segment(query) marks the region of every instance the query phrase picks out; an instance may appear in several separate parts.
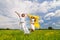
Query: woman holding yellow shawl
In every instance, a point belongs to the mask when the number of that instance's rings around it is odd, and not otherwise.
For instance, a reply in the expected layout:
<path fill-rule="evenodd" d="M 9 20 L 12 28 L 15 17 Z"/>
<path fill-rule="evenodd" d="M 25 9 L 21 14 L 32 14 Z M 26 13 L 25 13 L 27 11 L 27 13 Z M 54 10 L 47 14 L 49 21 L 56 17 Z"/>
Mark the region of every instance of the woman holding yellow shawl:
<path fill-rule="evenodd" d="M 29 13 L 28 17 L 29 15 L 31 27 L 31 31 L 34 31 L 36 27 L 38 30 L 40 27 L 39 20 L 39 16 L 30 15 Z"/>
<path fill-rule="evenodd" d="M 35 23 L 35 18 L 33 17 L 32 16 L 30 20 L 31 24 L 31 31 L 34 31 L 35 30 L 34 21 Z"/>

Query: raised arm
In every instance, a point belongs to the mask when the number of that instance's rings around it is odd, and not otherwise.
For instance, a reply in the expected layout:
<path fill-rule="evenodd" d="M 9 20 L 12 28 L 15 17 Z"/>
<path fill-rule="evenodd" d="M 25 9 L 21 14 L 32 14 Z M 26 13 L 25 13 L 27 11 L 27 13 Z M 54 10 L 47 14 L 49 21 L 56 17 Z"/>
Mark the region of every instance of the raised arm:
<path fill-rule="evenodd" d="M 20 18 L 20 14 L 16 11 L 15 12 Z"/>

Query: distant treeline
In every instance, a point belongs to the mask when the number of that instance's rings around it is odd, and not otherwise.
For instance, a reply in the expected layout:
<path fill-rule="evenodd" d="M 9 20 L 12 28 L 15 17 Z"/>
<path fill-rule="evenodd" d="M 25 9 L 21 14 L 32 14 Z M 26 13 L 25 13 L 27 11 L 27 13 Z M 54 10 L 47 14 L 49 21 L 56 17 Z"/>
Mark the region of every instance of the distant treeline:
<path fill-rule="evenodd" d="M 15 29 L 7 28 L 0 28 L 0 30 L 17 30 L 19 29 Z M 51 27 L 47 27 L 49 28 L 42 29 L 40 28 L 35 30 L 45 30 L 49 29 L 50 30 L 55 29 Z M 29 30 L 30 30 L 30 29 L 29 28 Z"/>
<path fill-rule="evenodd" d="M 0 28 L 0 30 L 21 30 L 19 29 L 11 29 L 7 28 L 3 29 L 5 28 Z M 38 30 L 60 30 L 60 29 L 53 29 L 47 28 L 49 29 L 35 29 Z M 29 28 L 29 30 L 30 30 L 30 29 Z"/>
<path fill-rule="evenodd" d="M 0 28 L 0 30 L 19 30 L 17 29 L 13 29 L 7 28 L 3 29 L 5 28 Z"/>

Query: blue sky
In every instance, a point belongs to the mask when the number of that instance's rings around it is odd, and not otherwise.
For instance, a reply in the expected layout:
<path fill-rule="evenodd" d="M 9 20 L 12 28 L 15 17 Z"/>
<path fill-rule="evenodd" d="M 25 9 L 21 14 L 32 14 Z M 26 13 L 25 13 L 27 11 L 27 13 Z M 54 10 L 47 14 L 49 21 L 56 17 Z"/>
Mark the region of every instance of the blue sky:
<path fill-rule="evenodd" d="M 51 26 L 56 29 L 60 29 L 60 0 L 0 0 L 0 28 L 13 28 L 11 29 L 19 28 L 19 19 L 17 15 L 16 16 L 15 11 L 19 12 L 20 13 L 24 13 L 36 15 L 40 16 L 40 20 L 39 21 L 41 25 L 40 29 L 41 28 L 49 28 L 47 27 Z M 27 17 L 27 22 L 29 23 L 29 19 Z M 28 28 L 29 26 L 29 24 L 27 24 Z"/>

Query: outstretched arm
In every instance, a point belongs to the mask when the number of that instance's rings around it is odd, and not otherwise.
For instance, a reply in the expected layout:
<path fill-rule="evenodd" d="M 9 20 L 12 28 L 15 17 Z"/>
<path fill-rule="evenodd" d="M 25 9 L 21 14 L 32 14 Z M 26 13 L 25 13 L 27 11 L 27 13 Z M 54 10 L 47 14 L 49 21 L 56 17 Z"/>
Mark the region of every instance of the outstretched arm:
<path fill-rule="evenodd" d="M 15 12 L 20 18 L 20 14 L 16 11 Z"/>

